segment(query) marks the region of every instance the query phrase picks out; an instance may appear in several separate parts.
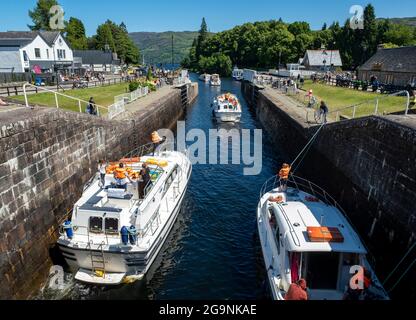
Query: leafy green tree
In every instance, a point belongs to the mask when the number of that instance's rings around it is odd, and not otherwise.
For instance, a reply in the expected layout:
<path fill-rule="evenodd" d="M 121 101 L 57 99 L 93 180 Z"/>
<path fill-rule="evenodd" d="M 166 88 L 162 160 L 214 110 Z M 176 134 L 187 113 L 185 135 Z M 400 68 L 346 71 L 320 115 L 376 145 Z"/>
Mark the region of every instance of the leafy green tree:
<path fill-rule="evenodd" d="M 139 63 L 140 57 L 140 53 L 139 49 L 132 40 L 129 36 L 126 25 L 123 23 L 118 25 L 108 19 L 104 24 L 100 25 L 97 30 L 97 34 L 95 38 L 95 43 L 96 49 L 100 49 L 103 50 L 107 44 L 112 51 L 117 53 L 119 58 L 124 62 L 128 64 L 135 64 Z"/>
<path fill-rule="evenodd" d="M 28 25 L 29 29 L 33 31 L 37 31 L 41 30 L 46 31 L 51 31 L 50 24 L 50 20 L 52 16 L 49 12 L 52 6 L 59 4 L 56 0 L 38 0 L 36 6 L 33 10 L 29 10 L 29 17 L 33 20 L 33 25 Z"/>
<path fill-rule="evenodd" d="M 88 47 L 88 42 L 84 25 L 81 20 L 71 17 L 66 25 L 66 39 L 69 43 L 72 49 L 77 50 L 86 50 Z"/>
<path fill-rule="evenodd" d="M 217 73 L 223 76 L 230 76 L 232 71 L 232 63 L 231 59 L 227 56 L 221 53 L 216 53 L 209 57 L 202 56 L 199 61 L 199 71 L 212 74 Z"/>
<path fill-rule="evenodd" d="M 97 28 L 96 41 L 96 49 L 103 50 L 107 48 L 107 47 L 114 52 L 115 52 L 115 44 L 113 36 L 111 26 L 106 23 L 101 25 Z"/>
<path fill-rule="evenodd" d="M 415 28 L 409 27 L 411 26 L 401 25 L 396 24 L 391 26 L 389 30 L 388 30 L 384 33 L 385 37 L 383 44 L 384 43 L 389 43 L 394 44 L 397 46 L 405 46 L 416 45 Z"/>

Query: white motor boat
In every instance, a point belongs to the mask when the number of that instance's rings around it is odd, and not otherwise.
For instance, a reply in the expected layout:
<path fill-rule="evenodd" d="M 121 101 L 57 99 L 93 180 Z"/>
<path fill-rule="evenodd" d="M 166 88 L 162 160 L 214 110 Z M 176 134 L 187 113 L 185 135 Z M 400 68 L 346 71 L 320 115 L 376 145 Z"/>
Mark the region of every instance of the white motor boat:
<path fill-rule="evenodd" d="M 219 75 L 217 74 L 213 74 L 212 76 L 211 74 L 210 85 L 213 86 L 221 86 L 221 80 Z"/>
<path fill-rule="evenodd" d="M 229 93 L 217 97 L 213 102 L 212 106 L 213 108 L 213 115 L 218 121 L 227 122 L 240 122 L 242 114 L 242 110 L 240 102 L 236 96 Z"/>
<path fill-rule="evenodd" d="M 236 67 L 235 67 L 232 72 L 232 76 L 234 80 L 238 81 L 242 81 L 244 77 L 244 70 L 240 69 L 239 69 Z"/>
<path fill-rule="evenodd" d="M 61 251 L 72 272 L 76 274 L 75 279 L 87 283 L 103 285 L 117 285 L 123 282 L 129 282 L 141 280 L 149 269 L 165 242 L 172 228 L 180 210 L 192 171 L 192 165 L 185 153 L 170 151 L 159 151 L 153 152 L 153 144 L 140 148 L 121 161 L 127 169 L 127 174 L 133 179 L 138 176 L 143 164 L 147 164 L 150 171 L 150 182 L 140 191 L 135 181 L 127 178 L 125 188 L 117 186 L 113 171 L 118 167 L 117 163 L 108 166 L 104 186 L 96 175 L 85 188 L 82 196 L 74 206 L 71 221 L 66 221 L 62 227 L 58 244 Z"/>
<path fill-rule="evenodd" d="M 267 181 L 262 189 L 257 211 L 258 228 L 267 275 L 274 300 L 284 300 L 291 285 L 301 279 L 305 279 L 308 287 L 308 299 L 313 300 L 341 300 L 351 296 L 351 292 L 359 293 L 359 299 L 365 299 L 382 300 L 389 299 L 388 295 L 377 278 L 367 259 L 367 250 L 349 221 L 345 213 L 335 200 L 320 187 L 302 178 L 291 176 L 286 187 L 280 185 L 279 179 L 274 177 Z M 361 270 L 360 276 L 356 278 L 363 280 L 362 274 L 365 273 L 366 285 L 365 290 L 358 291 L 353 289 L 363 289 L 363 281 L 360 287 L 351 288 L 350 284 L 355 270 Z"/>
<path fill-rule="evenodd" d="M 209 83 L 211 79 L 211 75 L 207 74 L 203 73 L 205 74 L 201 74 L 199 77 L 199 80 L 206 83 Z"/>

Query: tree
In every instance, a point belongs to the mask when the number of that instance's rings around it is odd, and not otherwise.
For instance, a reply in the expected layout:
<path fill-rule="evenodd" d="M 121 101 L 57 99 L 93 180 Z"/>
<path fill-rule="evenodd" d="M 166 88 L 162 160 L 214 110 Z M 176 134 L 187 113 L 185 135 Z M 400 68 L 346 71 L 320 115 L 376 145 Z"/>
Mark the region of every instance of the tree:
<path fill-rule="evenodd" d="M 69 43 L 72 49 L 77 50 L 86 50 L 88 47 L 88 43 L 86 35 L 86 33 L 84 25 L 81 20 L 71 17 L 68 23 L 66 23 L 66 39 Z"/>
<path fill-rule="evenodd" d="M 115 44 L 112 32 L 110 25 L 106 23 L 101 25 L 97 28 L 96 41 L 96 49 L 103 50 L 107 48 L 108 48 L 114 52 L 115 52 Z"/>
<path fill-rule="evenodd" d="M 199 71 L 213 74 L 217 73 L 223 76 L 230 76 L 232 71 L 232 63 L 231 59 L 227 56 L 221 53 L 216 53 L 209 57 L 202 56 L 199 61 Z"/>
<path fill-rule="evenodd" d="M 102 50 L 108 46 L 110 50 L 117 53 L 118 57 L 124 62 L 128 64 L 137 64 L 140 59 L 140 53 L 139 48 L 135 45 L 133 41 L 129 36 L 126 25 L 123 23 L 119 25 L 116 24 L 110 20 L 107 20 L 104 24 L 100 25 L 97 30 L 97 34 L 95 37 L 95 41 L 91 38 L 90 43 L 95 42 L 95 48 Z"/>
<path fill-rule="evenodd" d="M 33 10 L 29 10 L 29 17 L 33 20 L 33 25 L 28 25 L 29 29 L 33 31 L 40 31 L 38 30 L 51 31 L 50 24 L 50 20 L 52 16 L 49 12 L 52 6 L 58 5 L 58 2 L 55 0 L 38 0 L 36 6 Z"/>
<path fill-rule="evenodd" d="M 204 44 L 208 37 L 208 29 L 207 24 L 205 18 L 202 19 L 201 27 L 199 31 L 199 35 L 197 39 L 196 48 L 196 55 L 197 59 L 200 55 L 201 56 Z"/>

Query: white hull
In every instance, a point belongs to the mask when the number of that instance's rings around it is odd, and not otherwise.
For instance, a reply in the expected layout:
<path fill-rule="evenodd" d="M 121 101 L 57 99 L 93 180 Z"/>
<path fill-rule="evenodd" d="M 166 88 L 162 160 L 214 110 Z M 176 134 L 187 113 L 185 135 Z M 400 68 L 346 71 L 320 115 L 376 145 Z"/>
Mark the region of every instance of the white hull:
<path fill-rule="evenodd" d="M 116 191 L 105 191 L 97 180 L 84 191 L 83 197 L 76 203 L 72 219 L 73 237 L 69 238 L 65 232 L 58 240 L 58 244 L 72 272 L 76 273 L 75 279 L 87 283 L 106 285 L 116 285 L 123 281 L 141 280 L 146 274 L 157 257 L 167 238 L 176 220 L 186 193 L 190 177 L 192 173 L 192 166 L 187 156 L 178 152 L 168 152 L 166 157 L 159 158 L 165 169 L 158 167 L 160 171 L 151 171 L 154 178 L 152 187 L 145 198 L 140 201 L 127 197 L 133 189 L 127 188 L 127 196 L 123 193 L 120 198 L 114 198 Z M 99 231 L 94 231 L 98 222 L 92 223 L 104 215 L 106 221 L 117 221 L 118 228 L 111 233 L 104 232 L 98 221 Z M 133 224 L 137 231 L 135 240 L 130 236 L 128 243 L 123 240 L 123 229 Z M 154 158 L 140 157 L 144 161 L 154 162 Z M 106 179 L 113 179 L 107 174 Z M 120 193 L 125 190 L 115 189 Z M 158 169 L 155 165 L 153 170 Z"/>
<path fill-rule="evenodd" d="M 240 112 L 215 112 L 215 116 L 218 121 L 225 122 L 240 122 L 241 120 L 242 113 Z"/>
<path fill-rule="evenodd" d="M 213 82 L 211 80 L 210 85 L 216 87 L 222 86 L 221 85 L 221 81 Z"/>
<path fill-rule="evenodd" d="M 158 255 L 173 227 L 181 208 L 184 196 L 187 188 L 185 188 L 181 198 L 178 202 L 171 216 L 163 228 L 158 236 L 154 246 L 150 251 L 125 251 L 115 252 L 104 249 L 105 264 L 107 273 L 124 274 L 127 276 L 137 276 L 139 280 L 143 278 L 150 268 Z M 78 249 L 66 245 L 64 241 L 59 241 L 58 244 L 72 272 L 76 272 L 80 269 L 91 271 L 92 268 L 91 261 L 90 251 L 86 249 Z M 112 285 L 112 283 L 106 283 L 105 279 L 96 277 L 98 278 L 96 284 Z M 113 283 L 116 285 L 120 283 Z"/>
<path fill-rule="evenodd" d="M 292 282 L 292 276 L 308 280 L 312 279 L 312 287 L 308 291 L 308 300 L 342 300 L 349 293 L 348 288 L 351 277 L 350 271 L 351 267 L 358 266 L 363 267 L 371 273 L 371 285 L 366 294 L 373 299 L 386 300 L 388 296 L 374 272 L 366 257 L 367 253 L 358 235 L 351 226 L 334 199 L 319 187 L 306 180 L 292 176 L 289 185 L 295 186 L 286 192 L 279 187 L 279 180 L 274 177 L 266 182 L 263 188 L 257 210 L 257 225 L 268 282 L 274 300 L 283 300 Z M 322 221 L 332 227 L 338 226 L 342 236 L 342 240 L 333 242 L 323 241 L 314 241 L 309 238 L 307 228 L 309 227 L 326 228 Z M 307 192 L 298 189 L 301 188 L 309 188 L 319 195 L 320 199 Z M 319 263 L 326 263 L 326 272 L 322 273 Z M 318 263 L 316 261 L 317 254 L 325 258 Z M 277 203 L 270 199 L 280 197 L 281 201 Z M 297 264 L 291 264 L 298 259 Z M 295 254 L 299 258 L 294 258 Z"/>

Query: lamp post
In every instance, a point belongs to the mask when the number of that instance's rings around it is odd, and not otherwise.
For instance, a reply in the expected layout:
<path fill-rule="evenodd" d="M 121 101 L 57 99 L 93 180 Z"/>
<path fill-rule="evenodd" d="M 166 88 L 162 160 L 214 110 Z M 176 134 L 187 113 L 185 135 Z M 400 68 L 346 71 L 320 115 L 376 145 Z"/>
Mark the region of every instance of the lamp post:
<path fill-rule="evenodd" d="M 279 54 L 279 59 L 278 70 L 280 73 L 280 69 L 281 59 L 282 52 L 280 49 Z"/>
<path fill-rule="evenodd" d="M 58 72 L 58 68 L 56 62 L 55 48 L 55 44 L 52 45 L 53 50 L 54 62 L 54 66 L 56 79 L 57 91 L 59 91 L 59 85 Z"/>

